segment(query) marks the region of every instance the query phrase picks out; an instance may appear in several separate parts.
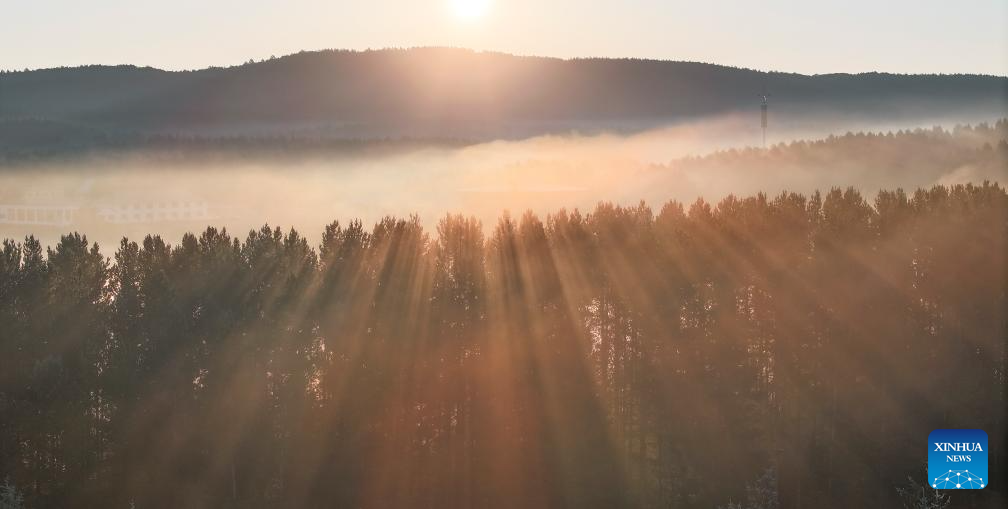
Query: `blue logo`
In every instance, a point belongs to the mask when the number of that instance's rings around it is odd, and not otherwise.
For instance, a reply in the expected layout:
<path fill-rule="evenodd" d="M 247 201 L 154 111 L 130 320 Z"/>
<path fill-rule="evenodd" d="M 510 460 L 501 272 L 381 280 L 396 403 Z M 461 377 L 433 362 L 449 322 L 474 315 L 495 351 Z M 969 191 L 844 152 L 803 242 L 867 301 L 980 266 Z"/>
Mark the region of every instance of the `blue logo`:
<path fill-rule="evenodd" d="M 988 484 L 988 435 L 981 429 L 938 429 L 931 432 L 929 436 L 928 470 L 929 482 L 935 489 L 982 489 Z"/>

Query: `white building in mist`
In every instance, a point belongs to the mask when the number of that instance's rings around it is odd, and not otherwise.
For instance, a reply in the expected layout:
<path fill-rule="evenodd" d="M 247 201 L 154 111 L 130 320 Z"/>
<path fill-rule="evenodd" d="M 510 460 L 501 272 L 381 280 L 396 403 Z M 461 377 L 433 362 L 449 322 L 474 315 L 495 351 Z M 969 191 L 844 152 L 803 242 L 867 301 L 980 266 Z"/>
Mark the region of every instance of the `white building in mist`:
<path fill-rule="evenodd" d="M 178 222 L 206 222 L 218 218 L 208 202 L 187 193 L 163 193 L 158 196 L 148 196 L 126 190 L 102 194 L 123 197 L 127 200 L 107 201 L 94 196 L 86 190 L 79 189 L 70 193 L 57 189 L 28 189 L 19 196 L 8 193 L 0 198 L 0 225 L 47 226 L 61 228 L 67 228 L 82 224 L 104 223 L 119 224 L 132 224 Z"/>
<path fill-rule="evenodd" d="M 105 204 L 96 206 L 96 216 L 108 223 L 121 224 L 190 221 L 205 221 L 214 219 L 210 212 L 209 204 L 204 201 L 180 200 L 129 203 Z"/>
<path fill-rule="evenodd" d="M 79 207 L 74 206 L 54 205 L 14 204 L 0 204 L 0 224 L 19 225 L 60 226 L 67 226 L 73 224 L 79 215 Z"/>

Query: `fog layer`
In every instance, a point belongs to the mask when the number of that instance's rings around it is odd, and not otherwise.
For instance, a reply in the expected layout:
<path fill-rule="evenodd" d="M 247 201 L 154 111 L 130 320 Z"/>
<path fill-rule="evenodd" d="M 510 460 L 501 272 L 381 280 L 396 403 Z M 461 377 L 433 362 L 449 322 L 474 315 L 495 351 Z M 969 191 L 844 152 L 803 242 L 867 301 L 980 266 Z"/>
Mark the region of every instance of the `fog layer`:
<path fill-rule="evenodd" d="M 728 194 L 777 193 L 785 190 L 801 192 L 852 186 L 868 194 L 883 188 L 912 188 L 989 180 L 1006 183 L 1007 124 L 1003 121 L 961 127 L 945 122 L 945 128 L 900 129 L 907 126 L 870 126 L 874 132 L 828 135 L 827 127 L 842 133 L 858 124 L 853 120 L 817 124 L 793 122 L 770 129 L 768 148 L 734 148 L 760 145 L 760 132 L 751 115 L 736 115 L 627 135 L 551 135 L 519 141 L 500 141 L 463 146 L 419 145 L 410 150 L 352 155 L 279 155 L 267 157 L 237 153 L 191 156 L 160 152 L 106 153 L 67 160 L 17 164 L 0 172 L 0 238 L 19 238 L 32 233 L 48 245 L 68 231 L 79 231 L 105 246 L 115 246 L 121 237 L 139 238 L 151 232 L 171 238 L 215 224 L 237 234 L 267 223 L 295 228 L 313 240 L 330 221 L 358 218 L 369 224 L 385 215 L 417 215 L 428 227 L 449 212 L 462 212 L 490 225 L 503 211 L 544 213 L 561 209 L 590 208 L 600 201 L 660 204 L 672 199 L 688 203 L 700 198 L 713 202 Z"/>

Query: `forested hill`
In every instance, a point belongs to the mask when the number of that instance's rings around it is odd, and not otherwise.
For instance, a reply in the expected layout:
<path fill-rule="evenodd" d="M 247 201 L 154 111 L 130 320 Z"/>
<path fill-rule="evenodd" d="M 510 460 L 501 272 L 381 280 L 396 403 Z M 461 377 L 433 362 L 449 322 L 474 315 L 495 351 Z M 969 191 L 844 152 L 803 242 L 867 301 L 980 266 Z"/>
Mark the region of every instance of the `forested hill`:
<path fill-rule="evenodd" d="M 788 182 L 799 190 L 820 187 L 843 187 L 855 181 L 863 189 L 877 189 L 936 183 L 948 184 L 985 181 L 1008 182 L 1008 119 L 1000 119 L 992 124 L 982 123 L 975 126 L 956 126 L 948 130 L 937 127 L 884 133 L 860 132 L 828 137 L 816 140 L 801 140 L 773 145 L 767 149 L 749 148 L 724 150 L 701 156 L 684 157 L 652 168 L 653 182 L 661 182 L 656 188 L 668 188 L 675 184 L 684 195 L 717 196 L 719 183 L 731 181 L 733 192 L 759 192 L 770 182 Z"/>
<path fill-rule="evenodd" d="M 939 116 L 947 113 L 988 112 L 994 117 L 1002 116 L 1008 97 L 1008 77 L 973 75 L 830 74 L 813 76 L 776 72 L 764 72 L 702 63 L 630 59 L 561 59 L 517 56 L 441 48 L 398 50 L 305 52 L 232 67 L 176 72 L 130 66 L 93 66 L 0 73 L 0 119 L 26 118 L 45 119 L 107 129 L 149 130 L 213 134 L 285 133 L 355 137 L 411 136 L 418 137 L 515 137 L 572 129 L 633 130 L 675 121 L 741 111 L 758 114 L 760 94 L 769 92 L 775 115 L 832 113 L 893 121 L 915 115 Z"/>

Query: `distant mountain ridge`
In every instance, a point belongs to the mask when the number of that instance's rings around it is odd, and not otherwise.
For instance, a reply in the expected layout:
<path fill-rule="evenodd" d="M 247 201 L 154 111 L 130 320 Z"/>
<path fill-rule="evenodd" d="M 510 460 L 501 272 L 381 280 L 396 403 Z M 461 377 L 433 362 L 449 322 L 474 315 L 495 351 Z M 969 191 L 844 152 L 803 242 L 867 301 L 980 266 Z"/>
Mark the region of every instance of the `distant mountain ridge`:
<path fill-rule="evenodd" d="M 1008 77 L 977 75 L 898 75 L 885 73 L 808 75 L 759 71 L 702 63 L 628 59 L 562 59 L 518 56 L 445 48 L 359 51 L 332 50 L 307 52 L 231 67 L 182 72 L 130 66 L 93 66 L 0 73 L 0 119 L 40 119 L 108 130 L 219 136 L 259 134 L 338 138 L 425 137 L 486 139 L 511 138 L 569 130 L 631 131 L 697 118 L 758 109 L 760 93 L 769 92 L 775 115 L 835 114 L 896 118 L 912 115 L 940 115 L 950 112 L 990 112 L 990 118 L 1003 117 L 1008 101 Z"/>

